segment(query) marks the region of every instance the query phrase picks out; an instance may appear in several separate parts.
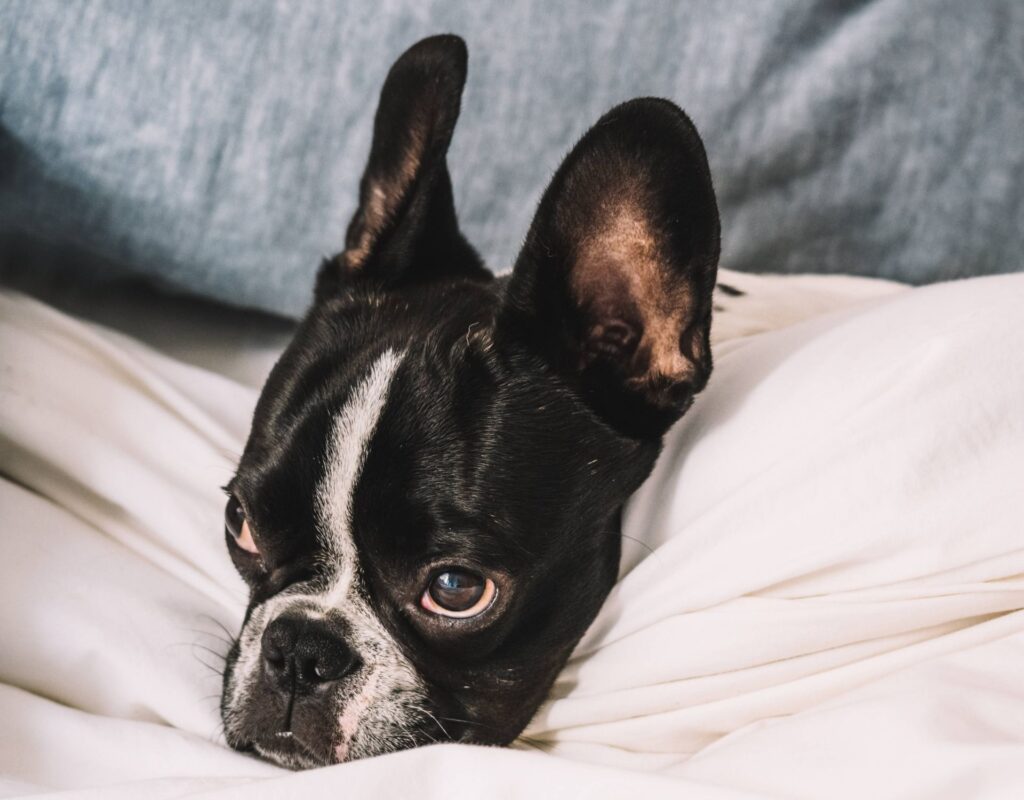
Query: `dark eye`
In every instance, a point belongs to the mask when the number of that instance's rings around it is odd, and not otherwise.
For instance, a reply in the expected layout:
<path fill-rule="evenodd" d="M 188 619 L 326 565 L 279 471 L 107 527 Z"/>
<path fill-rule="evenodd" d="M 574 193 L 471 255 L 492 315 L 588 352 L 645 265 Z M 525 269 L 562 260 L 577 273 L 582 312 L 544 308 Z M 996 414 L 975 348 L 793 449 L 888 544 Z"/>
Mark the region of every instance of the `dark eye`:
<path fill-rule="evenodd" d="M 225 523 L 228 530 L 240 548 L 254 554 L 258 553 L 245 513 L 237 497 L 231 494 L 225 508 Z"/>
<path fill-rule="evenodd" d="M 452 618 L 464 618 L 476 616 L 487 608 L 495 597 L 496 589 L 493 581 L 472 572 L 454 569 L 449 569 L 435 575 L 429 583 L 421 599 L 421 605 L 430 612 Z"/>
<path fill-rule="evenodd" d="M 225 522 L 228 529 L 233 536 L 237 539 L 241 532 L 242 526 L 245 521 L 245 514 L 239 501 L 234 495 L 230 495 L 225 510 Z"/>

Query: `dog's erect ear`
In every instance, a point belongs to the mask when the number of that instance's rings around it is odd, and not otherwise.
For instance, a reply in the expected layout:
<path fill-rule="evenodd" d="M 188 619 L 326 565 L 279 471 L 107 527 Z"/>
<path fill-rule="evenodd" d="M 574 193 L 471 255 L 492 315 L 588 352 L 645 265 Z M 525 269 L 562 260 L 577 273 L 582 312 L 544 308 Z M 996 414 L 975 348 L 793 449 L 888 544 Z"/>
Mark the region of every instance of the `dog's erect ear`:
<path fill-rule="evenodd" d="M 331 293 L 342 282 L 368 280 L 384 287 L 428 281 L 443 276 L 490 277 L 472 246 L 464 239 L 458 228 L 446 155 L 460 110 L 460 102 L 467 71 L 467 50 L 462 39 L 451 34 L 425 38 L 408 49 L 391 67 L 381 91 L 368 163 L 361 181 L 359 206 L 349 225 L 343 252 L 323 265 L 317 288 L 318 296 Z"/>
<path fill-rule="evenodd" d="M 636 435 L 659 435 L 688 408 L 694 394 L 704 388 L 712 366 L 709 342 L 712 299 L 720 247 L 719 216 L 704 147 L 691 121 L 677 106 L 662 99 L 639 99 L 618 106 L 601 118 L 568 155 L 544 194 L 513 273 L 496 334 L 508 347 L 524 347 L 576 386 L 586 402 L 615 427 Z"/>

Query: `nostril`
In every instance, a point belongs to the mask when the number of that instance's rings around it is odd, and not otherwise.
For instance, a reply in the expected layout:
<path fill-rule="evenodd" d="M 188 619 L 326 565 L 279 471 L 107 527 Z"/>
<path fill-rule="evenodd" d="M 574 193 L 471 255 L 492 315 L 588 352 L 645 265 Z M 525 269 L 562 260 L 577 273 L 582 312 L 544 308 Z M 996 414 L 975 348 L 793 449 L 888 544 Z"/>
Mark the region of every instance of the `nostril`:
<path fill-rule="evenodd" d="M 361 663 L 345 645 L 332 647 L 328 650 L 322 650 L 315 656 L 300 661 L 298 676 L 301 682 L 312 685 L 337 681 L 354 671 Z"/>
<path fill-rule="evenodd" d="M 326 659 L 320 658 L 308 658 L 300 662 L 298 666 L 298 677 L 300 682 L 309 685 L 313 685 L 330 682 L 338 679 L 342 676 L 337 668 Z"/>
<path fill-rule="evenodd" d="M 279 617 L 271 622 L 264 631 L 261 640 L 261 653 L 266 670 L 274 677 L 288 677 L 289 663 L 299 638 L 299 623 L 294 619 L 287 617 Z"/>
<path fill-rule="evenodd" d="M 295 649 L 296 677 L 299 683 L 311 687 L 340 680 L 355 670 L 359 665 L 358 657 L 342 638 L 324 626 L 310 626 L 304 629 Z"/>
<path fill-rule="evenodd" d="M 275 649 L 264 649 L 263 653 L 263 657 L 267 665 L 275 669 L 280 669 L 285 666 L 287 659 L 281 652 Z"/>

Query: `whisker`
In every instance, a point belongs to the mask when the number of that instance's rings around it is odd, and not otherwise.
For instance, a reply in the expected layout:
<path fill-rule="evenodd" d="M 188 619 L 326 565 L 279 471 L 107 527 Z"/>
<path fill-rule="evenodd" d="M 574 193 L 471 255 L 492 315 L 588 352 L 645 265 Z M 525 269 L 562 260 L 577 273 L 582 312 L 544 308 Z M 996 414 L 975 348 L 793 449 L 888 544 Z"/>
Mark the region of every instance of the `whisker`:
<path fill-rule="evenodd" d="M 224 634 L 231 643 L 234 643 L 236 637 L 224 624 L 211 615 L 207 614 L 201 614 L 199 618 L 208 620 L 218 627 Z"/>
<path fill-rule="evenodd" d="M 446 716 L 442 717 L 444 721 L 471 725 L 488 730 L 494 731 L 499 733 L 502 731 L 498 727 L 474 720 L 463 719 Z"/>
<path fill-rule="evenodd" d="M 428 711 L 425 711 L 428 717 L 430 717 L 439 727 L 446 738 L 451 739 L 451 737 L 449 733 L 439 719 L 433 714 Z"/>
<path fill-rule="evenodd" d="M 202 659 L 195 655 L 196 660 L 203 666 L 219 677 L 223 677 L 223 673 L 221 669 L 214 665 L 208 663 Z"/>
<path fill-rule="evenodd" d="M 214 732 L 210 735 L 209 740 L 214 743 L 219 743 L 222 741 L 226 741 L 226 728 L 222 719 L 218 724 Z"/>
<path fill-rule="evenodd" d="M 403 729 L 399 731 L 411 744 L 411 747 L 415 748 L 419 743 L 413 735 L 408 731 Z"/>
<path fill-rule="evenodd" d="M 652 555 L 655 553 L 655 549 L 651 547 L 646 543 L 635 537 L 629 536 L 623 533 L 624 534 L 620 534 L 621 538 L 627 539 L 636 543 L 648 551 L 648 553 Z"/>
<path fill-rule="evenodd" d="M 438 718 L 425 707 L 418 705 L 411 705 L 410 708 L 427 716 L 435 722 L 447 738 L 451 739 L 450 735 Z"/>
<path fill-rule="evenodd" d="M 431 743 L 438 743 L 438 740 L 425 730 L 422 730 L 421 733 L 429 739 Z"/>
<path fill-rule="evenodd" d="M 197 642 L 180 642 L 167 645 L 167 649 L 186 647 L 190 649 L 190 654 L 196 661 L 209 670 L 215 675 L 222 679 L 226 668 L 227 657 L 221 653 Z M 200 656 L 200 652 L 208 653 L 213 656 L 218 660 L 219 664 L 212 664 Z"/>
<path fill-rule="evenodd" d="M 227 659 L 227 655 L 219 652 L 199 643 L 192 643 L 192 648 L 197 648 L 216 657 L 226 664 Z"/>
<path fill-rule="evenodd" d="M 468 720 L 445 716 L 441 718 L 446 721 L 467 724 L 494 731 L 499 731 L 497 727 L 473 720 Z M 515 740 L 515 742 L 520 742 L 541 752 L 547 752 L 547 748 L 531 738 L 520 735 Z"/>
<path fill-rule="evenodd" d="M 546 748 L 533 739 L 528 737 L 520 736 L 516 738 L 515 742 L 520 742 L 541 752 L 548 752 Z"/>
<path fill-rule="evenodd" d="M 445 716 L 440 719 L 451 722 L 475 725 L 479 727 L 489 728 L 497 730 L 495 727 L 476 721 Z"/>
<path fill-rule="evenodd" d="M 197 636 L 210 638 L 222 646 L 216 649 L 200 641 L 194 641 L 175 643 L 167 647 L 188 647 L 193 658 L 217 677 L 223 679 L 227 665 L 228 654 L 234 645 L 234 640 L 221 638 L 220 633 L 191 628 L 190 632 Z M 230 634 L 224 626 L 211 616 L 205 614 L 200 616 L 218 625 L 228 637 Z M 208 654 L 215 658 L 215 663 L 210 663 L 206 658 L 202 657 L 200 653 Z"/>
<path fill-rule="evenodd" d="M 234 643 L 233 640 L 226 639 L 217 634 L 204 631 L 193 630 L 192 632 L 198 636 L 203 636 L 211 639 L 217 643 L 224 646 L 226 650 L 230 650 Z"/>

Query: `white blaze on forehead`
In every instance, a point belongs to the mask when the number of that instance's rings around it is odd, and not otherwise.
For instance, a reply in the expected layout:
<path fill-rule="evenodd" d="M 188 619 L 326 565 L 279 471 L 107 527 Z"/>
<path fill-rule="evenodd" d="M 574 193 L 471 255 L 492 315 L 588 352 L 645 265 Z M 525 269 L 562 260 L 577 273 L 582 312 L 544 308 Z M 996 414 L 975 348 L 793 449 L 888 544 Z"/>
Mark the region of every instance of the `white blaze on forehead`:
<path fill-rule="evenodd" d="M 344 571 L 351 571 L 356 563 L 351 524 L 353 494 L 365 460 L 367 449 L 386 401 L 389 388 L 403 355 L 389 349 L 375 363 L 367 376 L 355 389 L 334 423 L 328 454 L 328 466 L 317 497 L 323 532 L 323 544 L 328 557 Z M 351 576 L 339 575 L 339 583 L 344 585 Z"/>

